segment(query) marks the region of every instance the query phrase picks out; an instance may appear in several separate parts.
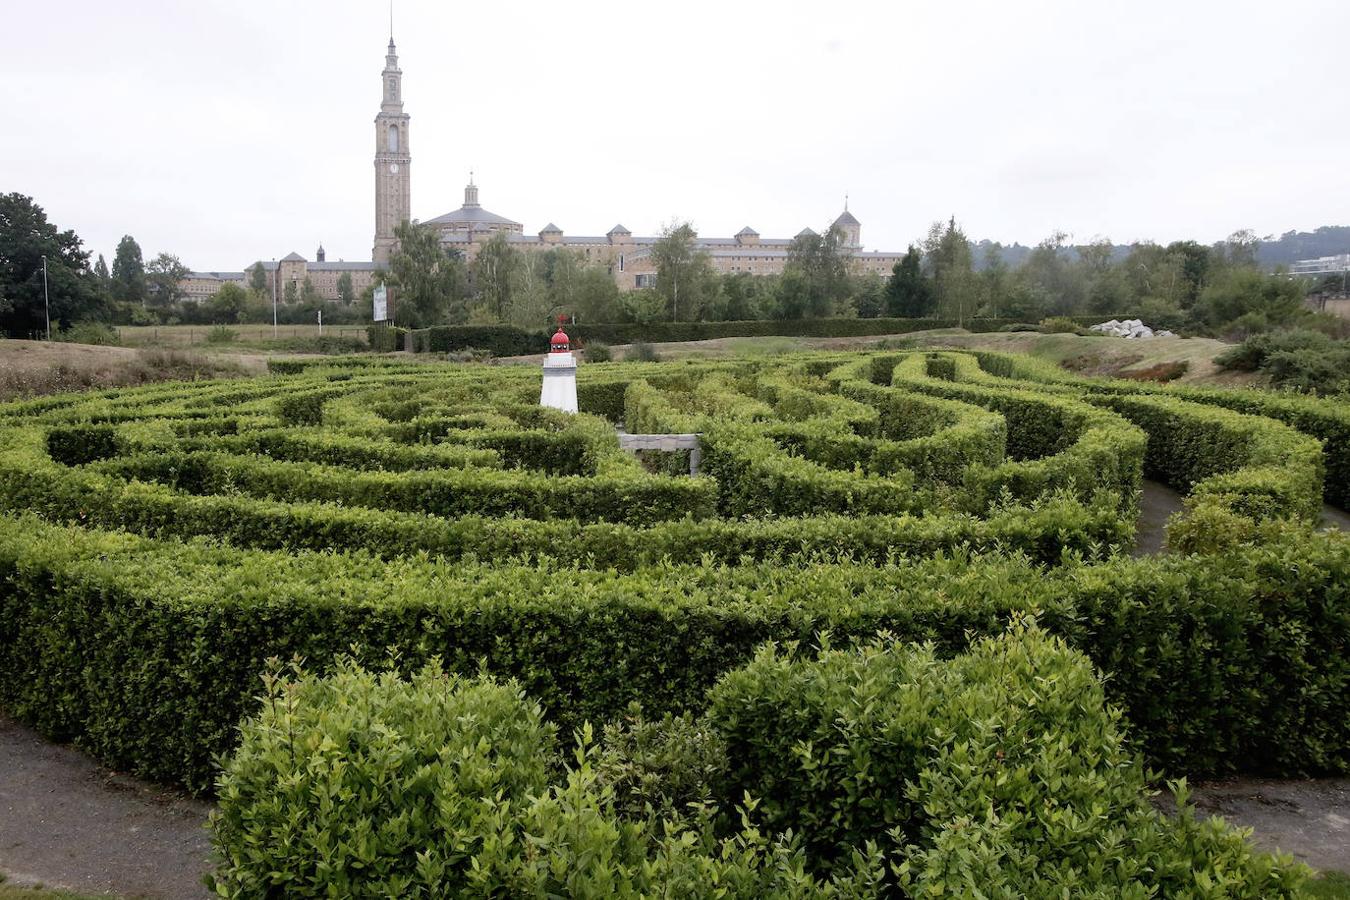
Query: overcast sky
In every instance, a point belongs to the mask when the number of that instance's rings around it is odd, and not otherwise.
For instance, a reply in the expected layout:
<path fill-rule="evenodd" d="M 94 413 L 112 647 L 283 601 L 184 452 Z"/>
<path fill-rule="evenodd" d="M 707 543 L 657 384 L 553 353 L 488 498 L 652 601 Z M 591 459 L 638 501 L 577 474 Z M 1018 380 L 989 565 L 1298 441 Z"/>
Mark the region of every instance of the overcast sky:
<path fill-rule="evenodd" d="M 1343 60 L 1350 10 L 1345 0 L 1264 2 L 1045 2 L 707 3 L 562 2 L 456 3 L 399 1 L 394 24 L 411 127 L 413 218 L 427 219 L 459 207 L 469 168 L 476 170 L 483 205 L 537 232 L 550 220 L 570 234 L 603 234 L 617 222 L 648 235 L 675 218 L 691 220 L 704 236 L 730 235 L 748 223 L 766 237 L 826 225 L 842 209 L 846 191 L 869 249 L 903 249 L 934 221 L 954 214 L 971 237 L 1033 243 L 1059 228 L 1079 239 L 1214 241 L 1244 226 L 1262 235 L 1350 221 L 1350 71 Z M 372 241 L 374 130 L 388 30 L 388 4 L 379 0 L 14 3 L 0 13 L 0 190 L 26 193 L 108 259 L 122 233 L 135 235 L 147 257 L 169 250 L 195 270 L 224 270 L 325 243 L 330 259 L 369 259 Z"/>

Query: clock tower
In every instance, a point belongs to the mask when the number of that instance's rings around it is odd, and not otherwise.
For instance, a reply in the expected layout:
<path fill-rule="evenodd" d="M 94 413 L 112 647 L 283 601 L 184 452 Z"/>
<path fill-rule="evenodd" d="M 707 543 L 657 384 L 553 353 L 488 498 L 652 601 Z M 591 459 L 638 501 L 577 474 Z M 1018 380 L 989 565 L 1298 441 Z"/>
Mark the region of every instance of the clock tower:
<path fill-rule="evenodd" d="M 410 220 L 410 159 L 408 133 L 410 117 L 404 112 L 401 91 L 401 77 L 395 45 L 391 34 L 382 79 L 383 96 L 380 111 L 376 117 L 375 192 L 375 235 L 372 256 L 375 263 L 383 265 L 388 263 L 396 242 L 395 227 Z"/>

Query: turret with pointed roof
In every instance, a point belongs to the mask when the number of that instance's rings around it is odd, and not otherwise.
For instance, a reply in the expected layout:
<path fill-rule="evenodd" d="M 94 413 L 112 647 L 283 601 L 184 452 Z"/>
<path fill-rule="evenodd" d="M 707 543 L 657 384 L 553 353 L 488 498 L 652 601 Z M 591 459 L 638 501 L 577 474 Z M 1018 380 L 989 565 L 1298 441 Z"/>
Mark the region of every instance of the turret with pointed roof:
<path fill-rule="evenodd" d="M 860 235 L 861 229 L 861 223 L 848 211 L 848 201 L 846 196 L 844 212 L 831 224 L 841 232 L 844 246 L 851 248 L 860 248 L 862 244 Z"/>

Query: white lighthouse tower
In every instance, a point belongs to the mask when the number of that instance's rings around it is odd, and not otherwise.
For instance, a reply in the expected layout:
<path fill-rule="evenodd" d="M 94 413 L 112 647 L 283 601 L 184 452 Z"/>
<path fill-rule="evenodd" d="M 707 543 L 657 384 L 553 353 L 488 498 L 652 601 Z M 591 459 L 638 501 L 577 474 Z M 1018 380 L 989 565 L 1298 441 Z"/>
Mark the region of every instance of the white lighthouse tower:
<path fill-rule="evenodd" d="M 557 409 L 570 413 L 578 413 L 576 378 L 576 360 L 570 349 L 570 338 L 560 327 L 550 340 L 550 352 L 544 360 L 540 405 Z"/>

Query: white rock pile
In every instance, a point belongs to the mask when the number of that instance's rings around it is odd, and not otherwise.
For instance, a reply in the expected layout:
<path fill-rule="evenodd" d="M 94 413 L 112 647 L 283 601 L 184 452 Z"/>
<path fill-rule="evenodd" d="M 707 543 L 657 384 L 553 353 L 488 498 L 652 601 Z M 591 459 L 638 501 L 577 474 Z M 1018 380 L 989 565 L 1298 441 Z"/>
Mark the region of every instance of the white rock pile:
<path fill-rule="evenodd" d="M 1175 336 L 1173 332 L 1166 330 L 1155 331 L 1138 319 L 1126 320 L 1122 321 L 1114 319 L 1091 326 L 1090 330 L 1128 339 L 1137 339 Z"/>

